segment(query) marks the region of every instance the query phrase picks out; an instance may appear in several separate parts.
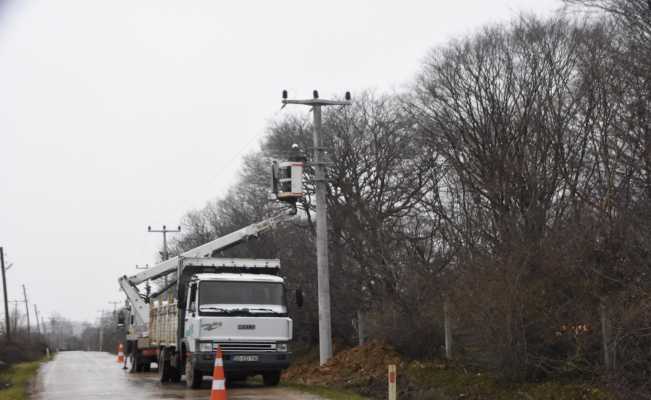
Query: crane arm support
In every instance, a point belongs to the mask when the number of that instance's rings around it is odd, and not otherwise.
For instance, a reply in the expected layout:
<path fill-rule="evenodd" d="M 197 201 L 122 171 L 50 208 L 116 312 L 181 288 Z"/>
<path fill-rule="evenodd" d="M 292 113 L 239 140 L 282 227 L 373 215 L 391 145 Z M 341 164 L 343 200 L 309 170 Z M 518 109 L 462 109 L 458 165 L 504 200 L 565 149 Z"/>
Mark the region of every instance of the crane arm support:
<path fill-rule="evenodd" d="M 122 276 L 124 277 L 119 278 L 119 283 L 122 289 L 126 295 L 128 299 L 132 309 L 132 313 L 136 319 L 136 325 L 144 324 L 148 321 L 149 317 L 149 306 L 140 295 L 138 290 L 129 280 L 126 276 Z"/>

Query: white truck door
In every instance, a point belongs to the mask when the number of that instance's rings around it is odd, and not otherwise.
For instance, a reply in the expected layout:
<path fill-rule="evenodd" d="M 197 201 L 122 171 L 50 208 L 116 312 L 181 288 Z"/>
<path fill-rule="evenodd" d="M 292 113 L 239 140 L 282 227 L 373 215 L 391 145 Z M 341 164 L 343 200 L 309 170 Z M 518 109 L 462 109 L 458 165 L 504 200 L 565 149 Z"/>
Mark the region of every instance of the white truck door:
<path fill-rule="evenodd" d="M 195 282 L 190 284 L 188 292 L 185 310 L 186 310 L 184 320 L 184 335 L 187 340 L 188 349 L 190 352 L 194 352 L 195 341 L 193 339 L 199 332 L 195 331 L 197 318 L 196 317 L 198 312 L 197 299 L 197 284 Z"/>

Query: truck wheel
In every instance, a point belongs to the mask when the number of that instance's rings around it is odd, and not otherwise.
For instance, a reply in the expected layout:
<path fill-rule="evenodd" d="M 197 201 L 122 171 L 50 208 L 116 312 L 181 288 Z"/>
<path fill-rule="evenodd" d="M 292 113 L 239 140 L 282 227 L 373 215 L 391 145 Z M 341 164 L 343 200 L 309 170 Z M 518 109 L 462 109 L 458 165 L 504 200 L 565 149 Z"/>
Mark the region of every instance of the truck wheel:
<path fill-rule="evenodd" d="M 149 360 L 145 360 L 143 365 L 142 366 L 142 371 L 145 372 L 150 372 L 151 368 L 151 362 Z"/>
<path fill-rule="evenodd" d="M 158 361 L 158 365 L 159 379 L 162 383 L 166 382 L 170 380 L 170 366 L 169 359 L 167 359 L 166 350 L 161 350 Z"/>
<path fill-rule="evenodd" d="M 169 354 L 168 358 L 169 372 L 169 380 L 172 382 L 177 383 L 181 381 L 181 376 L 182 372 L 181 370 L 181 366 L 178 365 L 179 363 L 176 352 L 173 349 Z"/>
<path fill-rule="evenodd" d="M 272 372 L 267 372 L 263 373 L 263 382 L 265 386 L 276 386 L 279 384 L 281 375 L 281 371 L 270 371 Z"/>
<path fill-rule="evenodd" d="M 194 389 L 200 388 L 203 379 L 203 375 L 201 371 L 194 368 L 191 358 L 187 357 L 185 365 L 185 378 L 187 387 Z"/>
<path fill-rule="evenodd" d="M 130 366 L 129 372 L 132 373 L 139 372 L 139 359 L 136 354 L 135 356 L 133 353 L 129 356 Z"/>
<path fill-rule="evenodd" d="M 181 381 L 181 371 L 177 368 L 169 366 L 169 380 L 174 383 L 177 383 Z"/>

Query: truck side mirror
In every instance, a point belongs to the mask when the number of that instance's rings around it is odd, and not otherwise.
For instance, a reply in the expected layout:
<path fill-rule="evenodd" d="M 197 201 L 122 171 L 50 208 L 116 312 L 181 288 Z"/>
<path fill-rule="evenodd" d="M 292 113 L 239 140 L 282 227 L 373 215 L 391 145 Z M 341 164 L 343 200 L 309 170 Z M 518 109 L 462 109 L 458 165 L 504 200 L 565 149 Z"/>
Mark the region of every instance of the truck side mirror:
<path fill-rule="evenodd" d="M 303 293 L 301 289 L 297 289 L 295 294 L 295 298 L 296 304 L 300 309 L 303 305 Z"/>

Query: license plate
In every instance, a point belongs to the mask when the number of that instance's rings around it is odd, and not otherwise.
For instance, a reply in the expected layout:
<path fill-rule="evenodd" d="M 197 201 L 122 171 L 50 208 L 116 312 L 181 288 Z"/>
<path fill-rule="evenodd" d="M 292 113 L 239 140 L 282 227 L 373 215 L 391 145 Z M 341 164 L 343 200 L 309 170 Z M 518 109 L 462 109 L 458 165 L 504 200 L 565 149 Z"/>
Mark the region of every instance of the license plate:
<path fill-rule="evenodd" d="M 258 356 L 256 355 L 237 355 L 233 356 L 233 361 L 240 362 L 257 362 L 258 360 Z"/>

